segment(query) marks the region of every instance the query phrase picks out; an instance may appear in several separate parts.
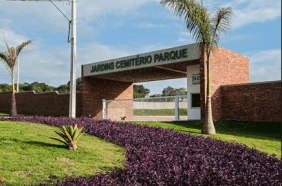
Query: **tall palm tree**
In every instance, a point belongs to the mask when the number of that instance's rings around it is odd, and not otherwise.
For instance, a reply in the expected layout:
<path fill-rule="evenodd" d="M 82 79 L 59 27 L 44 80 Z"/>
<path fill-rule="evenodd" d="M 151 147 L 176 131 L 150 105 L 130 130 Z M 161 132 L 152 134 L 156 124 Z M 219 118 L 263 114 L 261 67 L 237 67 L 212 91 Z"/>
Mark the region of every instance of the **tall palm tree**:
<path fill-rule="evenodd" d="M 0 52 L 0 58 L 10 73 L 11 74 L 12 82 L 12 94 L 11 107 L 11 111 L 10 115 L 12 116 L 16 116 L 17 115 L 16 104 L 15 94 L 14 81 L 14 68 L 17 61 L 18 56 L 21 51 L 30 44 L 33 42 L 30 40 L 26 42 L 24 42 L 20 45 L 16 47 L 16 49 L 13 47 L 9 47 L 4 36 L 3 31 L 2 33 L 3 37 L 5 41 L 8 51 L 4 52 Z"/>
<path fill-rule="evenodd" d="M 206 53 L 207 59 L 206 64 L 207 62 L 207 94 L 205 110 L 205 121 L 202 128 L 202 133 L 207 134 L 216 134 L 215 129 L 212 117 L 211 96 L 210 81 L 210 55 L 218 45 L 220 40 L 220 33 L 226 33 L 231 25 L 231 20 L 233 13 L 232 8 L 228 7 L 219 7 L 216 13 L 210 14 L 207 12 L 207 8 L 203 7 L 203 1 L 199 2 L 195 0 L 162 0 L 161 5 L 170 9 L 174 13 L 182 18 L 184 18 L 187 28 L 190 32 L 195 40 L 200 43 L 200 48 L 202 52 Z"/>

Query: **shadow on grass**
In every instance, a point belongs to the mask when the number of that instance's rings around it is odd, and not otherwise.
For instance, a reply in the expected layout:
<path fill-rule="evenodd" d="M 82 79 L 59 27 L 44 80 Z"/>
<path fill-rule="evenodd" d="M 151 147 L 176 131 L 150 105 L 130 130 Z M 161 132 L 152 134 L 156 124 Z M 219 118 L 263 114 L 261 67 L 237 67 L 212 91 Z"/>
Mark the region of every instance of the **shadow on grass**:
<path fill-rule="evenodd" d="M 30 145 L 34 145 L 40 147 L 51 147 L 60 148 L 67 149 L 65 145 L 60 145 L 47 143 L 43 142 L 33 141 L 23 141 L 22 143 L 28 144 Z"/>
<path fill-rule="evenodd" d="M 276 141 L 280 141 L 281 139 L 281 123 L 279 122 L 252 122 L 232 121 L 216 121 L 214 123 L 217 134 L 233 135 L 236 136 L 240 137 L 240 136 L 248 138 L 264 139 L 268 139 Z M 197 121 L 174 121 L 172 122 L 166 122 L 166 124 L 172 124 L 172 129 L 176 124 L 176 126 L 180 126 L 185 128 L 196 129 L 200 131 L 198 132 L 193 131 L 189 131 L 189 133 L 194 134 L 201 134 L 201 131 L 203 122 Z"/>

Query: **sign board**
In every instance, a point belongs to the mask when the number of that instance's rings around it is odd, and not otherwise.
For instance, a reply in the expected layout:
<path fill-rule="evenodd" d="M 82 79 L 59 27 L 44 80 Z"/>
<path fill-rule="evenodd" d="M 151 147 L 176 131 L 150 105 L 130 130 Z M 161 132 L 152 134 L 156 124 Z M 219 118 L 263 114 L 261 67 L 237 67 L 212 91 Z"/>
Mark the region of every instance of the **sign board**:
<path fill-rule="evenodd" d="M 192 83 L 193 85 L 200 84 L 200 74 L 196 74 L 192 75 Z"/>
<path fill-rule="evenodd" d="M 141 68 L 161 65 L 163 64 L 167 64 L 181 62 L 191 60 L 200 59 L 200 52 L 198 44 L 192 44 L 190 45 L 182 46 L 158 51 L 136 55 L 110 60 L 105 61 L 101 62 L 83 65 L 83 76 L 90 76 L 109 73 L 127 70 L 131 70 Z"/>

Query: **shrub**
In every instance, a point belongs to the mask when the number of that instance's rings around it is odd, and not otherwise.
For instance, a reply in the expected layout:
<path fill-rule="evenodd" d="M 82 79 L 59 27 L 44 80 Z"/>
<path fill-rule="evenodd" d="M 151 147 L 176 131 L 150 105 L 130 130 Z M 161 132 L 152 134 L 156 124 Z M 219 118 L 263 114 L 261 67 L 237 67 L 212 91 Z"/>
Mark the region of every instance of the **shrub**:
<path fill-rule="evenodd" d="M 113 169 L 110 173 L 97 175 L 87 179 L 84 177 L 75 177 L 65 178 L 56 185 L 277 185 L 281 184 L 281 161 L 276 158 L 249 147 L 235 143 L 224 142 L 219 140 L 197 136 L 166 129 L 128 123 L 119 123 L 108 120 L 94 120 L 84 117 L 73 119 L 65 117 L 56 118 L 33 116 L 27 117 L 17 116 L 11 118 L 12 121 L 23 121 L 37 123 L 41 123 L 61 127 L 66 123 L 71 126 L 77 123 L 78 127 L 85 127 L 88 133 L 109 141 L 126 148 L 126 157 L 127 161 L 124 170 Z M 10 120 L 6 118 L 0 118 L 0 120 Z"/>

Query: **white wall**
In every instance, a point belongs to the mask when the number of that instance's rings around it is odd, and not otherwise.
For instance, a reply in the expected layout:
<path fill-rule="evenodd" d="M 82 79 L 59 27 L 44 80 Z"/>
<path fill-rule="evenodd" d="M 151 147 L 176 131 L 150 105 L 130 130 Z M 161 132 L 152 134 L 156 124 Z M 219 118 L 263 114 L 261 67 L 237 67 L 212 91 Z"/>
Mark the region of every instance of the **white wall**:
<path fill-rule="evenodd" d="M 133 109 L 175 109 L 175 102 L 133 102 Z M 187 108 L 187 102 L 179 102 L 179 108 Z"/>
<path fill-rule="evenodd" d="M 194 85 L 192 83 L 192 75 L 196 74 L 200 74 L 200 65 L 198 64 L 199 65 L 187 66 L 187 88 L 188 106 L 188 111 L 187 109 L 188 115 L 188 120 L 200 120 L 201 118 L 200 108 L 191 108 L 192 106 L 191 101 L 192 101 L 191 97 L 191 93 L 200 93 L 200 84 Z"/>

